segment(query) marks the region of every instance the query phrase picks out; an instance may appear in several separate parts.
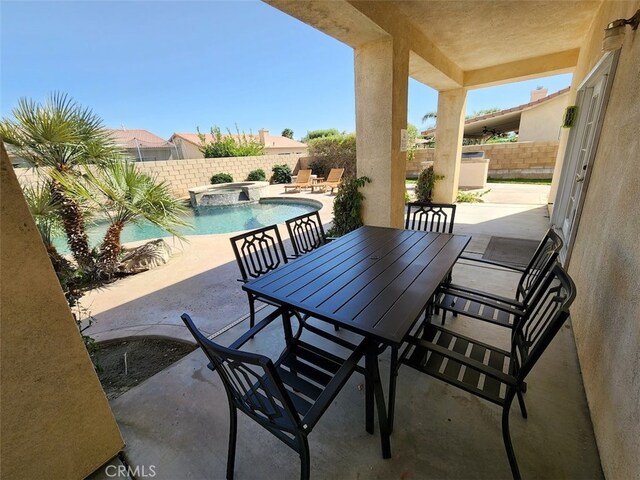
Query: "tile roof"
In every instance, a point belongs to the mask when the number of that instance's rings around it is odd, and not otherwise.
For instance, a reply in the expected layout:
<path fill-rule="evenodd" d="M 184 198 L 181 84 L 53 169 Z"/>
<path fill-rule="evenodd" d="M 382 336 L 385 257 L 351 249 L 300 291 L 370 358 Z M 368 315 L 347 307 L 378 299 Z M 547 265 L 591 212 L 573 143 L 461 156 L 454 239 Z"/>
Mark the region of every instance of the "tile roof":
<path fill-rule="evenodd" d="M 127 148 L 138 148 L 136 147 L 147 148 L 170 147 L 173 145 L 168 141 L 158 136 L 144 129 L 105 129 L 109 132 L 116 143 Z"/>
<path fill-rule="evenodd" d="M 489 119 L 506 115 L 512 113 L 519 112 L 538 105 L 569 92 L 570 86 L 565 88 L 538 100 L 507 109 L 494 112 L 484 115 L 470 118 L 465 120 L 465 126 L 473 123 L 485 121 Z M 430 135 L 435 134 L 435 127 L 421 132 L 422 135 Z"/>

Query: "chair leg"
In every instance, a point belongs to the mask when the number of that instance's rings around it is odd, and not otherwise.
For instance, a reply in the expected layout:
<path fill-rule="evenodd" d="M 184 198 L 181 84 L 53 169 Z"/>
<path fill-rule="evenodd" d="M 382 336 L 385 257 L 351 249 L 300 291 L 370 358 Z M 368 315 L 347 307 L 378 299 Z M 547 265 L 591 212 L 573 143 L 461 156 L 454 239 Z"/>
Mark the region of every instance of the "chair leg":
<path fill-rule="evenodd" d="M 511 404 L 515 395 L 514 389 L 508 391 L 505 400 L 505 405 L 503 406 L 502 421 L 502 430 L 504 443 L 509 462 L 514 480 L 521 480 L 521 476 L 519 470 L 512 443 L 509 428 L 509 416 Z"/>
<path fill-rule="evenodd" d="M 300 436 L 300 448 L 301 472 L 300 476 L 301 480 L 309 480 L 310 476 L 310 456 L 308 440 L 305 436 Z"/>
<path fill-rule="evenodd" d="M 527 410 L 523 396 L 522 391 L 518 390 L 517 392 L 517 396 L 521 412 L 523 418 L 528 418 Z"/>
<path fill-rule="evenodd" d="M 237 430 L 237 412 L 235 407 L 230 404 L 230 428 L 228 450 L 227 469 L 226 476 L 227 480 L 233 480 L 234 473 L 235 455 L 236 444 Z"/>

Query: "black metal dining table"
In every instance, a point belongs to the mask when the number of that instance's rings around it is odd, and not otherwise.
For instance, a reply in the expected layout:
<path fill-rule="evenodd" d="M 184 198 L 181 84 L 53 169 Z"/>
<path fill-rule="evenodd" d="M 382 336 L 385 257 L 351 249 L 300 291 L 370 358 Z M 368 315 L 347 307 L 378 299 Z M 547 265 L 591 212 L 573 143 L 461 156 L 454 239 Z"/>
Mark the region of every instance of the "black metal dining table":
<path fill-rule="evenodd" d="M 470 240 L 469 236 L 369 226 L 364 226 L 243 285 L 244 289 L 285 308 L 325 321 L 363 336 L 371 342 L 365 360 L 365 371 L 373 377 L 378 374 L 378 355 L 387 348 L 391 347 L 391 364 L 387 412 L 381 388 L 366 381 L 366 426 L 368 432 L 373 433 L 374 398 L 378 405 L 381 430 L 383 434 L 383 458 L 391 457 L 389 435 L 393 428 L 398 351 L 405 337 L 412 329 L 424 311 L 438 286 L 447 275 Z"/>

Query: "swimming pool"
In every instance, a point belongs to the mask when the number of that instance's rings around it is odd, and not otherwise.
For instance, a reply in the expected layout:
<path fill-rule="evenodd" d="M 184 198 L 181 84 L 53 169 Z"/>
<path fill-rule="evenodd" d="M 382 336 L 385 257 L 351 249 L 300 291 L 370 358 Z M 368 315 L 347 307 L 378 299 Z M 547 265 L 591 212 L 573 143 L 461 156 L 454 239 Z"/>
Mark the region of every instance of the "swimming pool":
<path fill-rule="evenodd" d="M 284 199 L 262 199 L 260 202 L 233 206 L 200 207 L 193 210 L 189 208 L 184 217 L 193 227 L 182 227 L 178 230 L 184 235 L 201 235 L 226 233 L 244 230 L 249 230 L 283 222 L 293 217 L 314 211 L 319 210 L 322 204 L 314 200 L 296 201 L 288 201 Z M 121 236 L 121 242 L 126 243 L 170 236 L 166 231 L 146 221 L 136 225 L 130 224 L 123 229 Z M 97 246 L 102 240 L 109 224 L 105 221 L 96 223 L 88 228 L 89 241 L 91 246 Z M 68 249 L 64 238 L 58 238 L 53 242 L 60 253 L 68 253 Z"/>

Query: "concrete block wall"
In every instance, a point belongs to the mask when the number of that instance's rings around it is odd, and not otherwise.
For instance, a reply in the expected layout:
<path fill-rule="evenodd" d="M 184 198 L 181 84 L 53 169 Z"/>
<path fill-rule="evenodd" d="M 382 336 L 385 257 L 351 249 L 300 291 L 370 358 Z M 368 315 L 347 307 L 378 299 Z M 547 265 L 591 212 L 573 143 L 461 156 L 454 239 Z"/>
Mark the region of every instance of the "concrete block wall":
<path fill-rule="evenodd" d="M 160 161 L 142 162 L 137 163 L 139 170 L 151 176 L 156 176 L 158 180 L 167 182 L 175 196 L 186 197 L 190 188 L 209 184 L 211 176 L 217 173 L 230 173 L 234 180 L 238 182 L 246 180 L 248 174 L 253 170 L 261 168 L 265 171 L 268 180 L 272 173 L 273 165 L 287 164 L 294 172 L 298 166 L 300 155 L 265 155 L 263 156 L 219 158 L 206 158 Z M 37 181 L 38 171 L 34 169 L 16 168 L 15 171 L 20 183 L 27 184 Z"/>
<path fill-rule="evenodd" d="M 489 176 L 500 178 L 551 178 L 552 176 L 558 150 L 558 142 L 518 142 L 514 143 L 471 145 L 461 147 L 463 152 L 485 151 L 485 158 L 490 158 L 489 169 Z M 413 162 L 407 162 L 407 176 L 417 176 L 421 170 L 421 163 L 427 161 L 433 161 L 435 157 L 435 149 L 417 149 Z"/>

